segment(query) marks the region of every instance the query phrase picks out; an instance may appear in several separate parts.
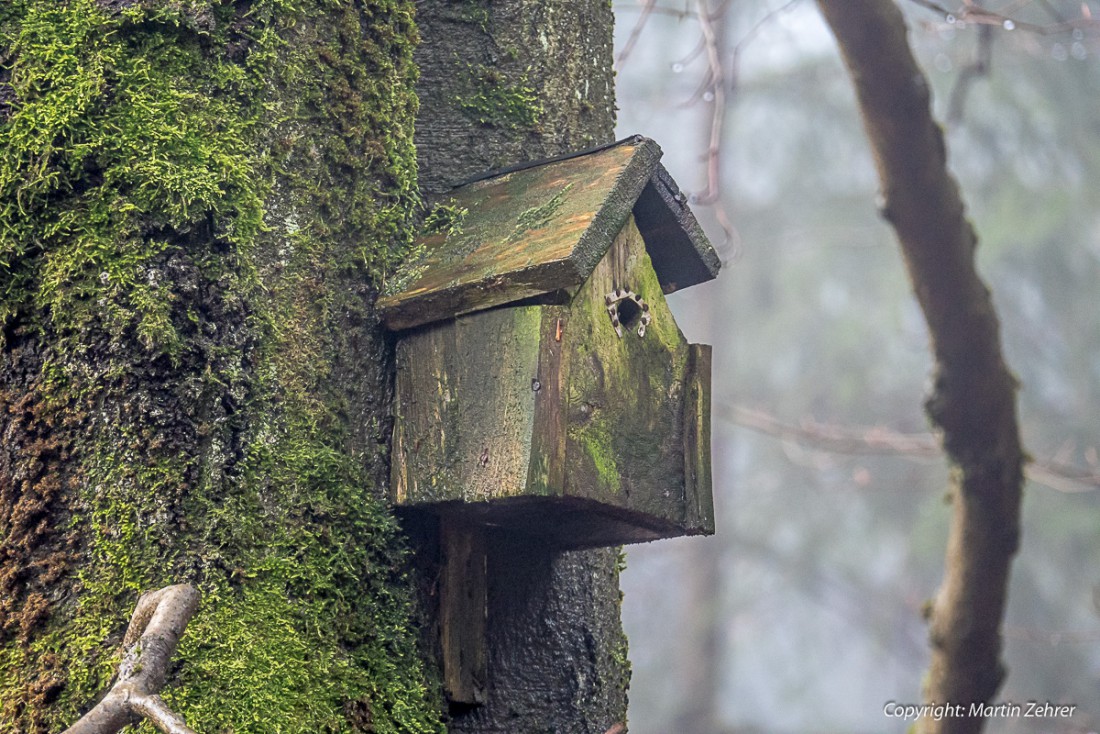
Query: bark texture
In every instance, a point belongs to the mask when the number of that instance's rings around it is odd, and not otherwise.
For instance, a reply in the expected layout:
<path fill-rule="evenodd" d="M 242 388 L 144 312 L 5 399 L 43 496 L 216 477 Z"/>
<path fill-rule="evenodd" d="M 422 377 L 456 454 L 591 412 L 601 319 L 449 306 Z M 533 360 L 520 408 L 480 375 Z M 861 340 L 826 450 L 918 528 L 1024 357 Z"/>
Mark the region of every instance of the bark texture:
<path fill-rule="evenodd" d="M 613 137 L 612 12 L 603 0 L 477 0 L 461 3 L 426 0 L 417 7 L 422 43 L 417 56 L 421 105 L 416 137 L 422 186 L 427 193 L 443 192 L 449 185 L 489 169 L 567 152 L 610 141 Z M 628 667 L 619 615 L 618 550 L 612 549 L 561 554 L 527 540 L 501 534 L 488 537 L 488 692 L 484 706 L 454 709 L 450 730 L 464 734 L 558 732 L 562 734 L 600 734 L 625 718 Z"/>
<path fill-rule="evenodd" d="M 162 694 L 198 732 L 439 732 L 442 726 L 410 624 L 411 595 L 396 524 L 384 504 L 392 351 L 373 313 L 374 283 L 407 246 L 415 209 L 413 4 L 397 0 L 14 0 L 0 4 L 0 516 L 0 731 L 53 734 L 75 721 L 108 689 L 128 613 L 142 590 L 188 581 L 202 592 L 203 603 L 189 627 Z"/>
<path fill-rule="evenodd" d="M 933 656 L 925 693 L 927 702 L 961 704 L 990 701 L 1003 680 L 1000 628 L 1005 607 L 1011 560 L 1019 544 L 1019 518 L 1025 457 L 1020 442 L 1016 409 L 1017 382 L 1003 361 L 998 321 L 988 290 L 975 270 L 976 235 L 966 217 L 957 185 L 947 171 L 944 135 L 931 116 L 929 87 L 908 46 L 903 16 L 890 0 L 819 0 L 819 5 L 837 38 L 854 84 L 881 181 L 884 214 L 897 233 L 913 287 L 928 324 L 935 363 L 934 387 L 925 407 L 932 422 L 942 433 L 942 443 L 953 469 L 952 492 L 953 515 L 943 584 L 929 612 Z M 920 721 L 921 732 L 961 734 L 981 731 L 983 719 L 963 716 Z"/>

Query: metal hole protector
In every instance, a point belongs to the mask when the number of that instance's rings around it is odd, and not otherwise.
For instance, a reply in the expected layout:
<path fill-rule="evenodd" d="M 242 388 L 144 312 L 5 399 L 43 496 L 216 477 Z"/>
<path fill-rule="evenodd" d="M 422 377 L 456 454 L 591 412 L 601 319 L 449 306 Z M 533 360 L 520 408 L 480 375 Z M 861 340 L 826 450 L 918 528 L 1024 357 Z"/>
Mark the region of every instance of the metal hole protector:
<path fill-rule="evenodd" d="M 652 319 L 648 304 L 639 295 L 628 289 L 616 289 L 605 296 L 605 302 L 612 325 L 619 338 L 623 338 L 623 328 L 624 322 L 628 329 L 633 329 L 633 322 L 637 319 L 638 325 L 636 331 L 639 337 L 644 337 L 646 330 Z"/>

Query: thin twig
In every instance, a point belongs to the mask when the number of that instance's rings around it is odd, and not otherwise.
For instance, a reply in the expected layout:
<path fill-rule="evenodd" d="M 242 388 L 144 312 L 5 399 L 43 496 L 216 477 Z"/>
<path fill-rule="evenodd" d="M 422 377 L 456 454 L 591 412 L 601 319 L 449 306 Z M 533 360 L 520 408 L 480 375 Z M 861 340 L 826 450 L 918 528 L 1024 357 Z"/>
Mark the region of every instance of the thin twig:
<path fill-rule="evenodd" d="M 882 426 L 854 426 L 820 422 L 807 418 L 796 424 L 783 421 L 767 412 L 740 405 L 716 404 L 715 411 L 718 416 L 739 426 L 813 449 L 836 454 L 894 456 L 912 459 L 930 459 L 942 455 L 942 449 L 936 436 L 929 432 L 915 433 L 904 433 Z M 1100 473 L 1095 466 L 1085 469 L 1054 457 L 1033 460 L 1024 468 L 1027 478 L 1050 489 L 1065 493 L 1081 493 L 1100 489 Z"/>
<path fill-rule="evenodd" d="M 644 4 L 627 40 L 615 61 L 615 68 L 620 69 L 627 59 L 637 43 L 653 11 L 657 0 L 644 0 Z"/>
<path fill-rule="evenodd" d="M 949 126 L 956 124 L 961 121 L 964 113 L 965 105 L 972 83 L 977 79 L 988 75 L 992 67 L 992 26 L 985 25 L 980 27 L 978 39 L 978 46 L 975 58 L 960 71 L 950 96 L 946 118 L 946 122 Z"/>
<path fill-rule="evenodd" d="M 725 75 L 721 61 L 717 34 L 705 0 L 697 0 L 699 7 L 698 17 L 705 45 L 708 65 L 709 90 L 712 95 L 711 102 L 713 106 L 708 145 L 706 153 L 707 186 L 705 190 L 694 198 L 696 202 L 705 205 L 713 204 L 719 198 L 720 159 L 725 109 Z"/>
<path fill-rule="evenodd" d="M 188 623 L 197 610 L 200 598 L 197 590 L 187 583 L 167 587 L 141 595 L 123 640 L 123 656 L 115 683 L 103 699 L 63 734 L 114 734 L 143 717 L 149 719 L 163 734 L 197 734 L 157 695 L 165 682 L 169 664 L 176 651 L 180 639 Z"/>
<path fill-rule="evenodd" d="M 1008 31 L 1019 31 L 1042 35 L 1055 35 L 1080 30 L 1100 28 L 1100 22 L 1091 18 L 1087 11 L 1087 6 L 1083 6 L 1081 18 L 1069 20 L 1063 17 L 1048 2 L 1042 2 L 1043 6 L 1059 21 L 1051 24 L 1043 24 L 1024 21 L 1009 13 L 990 10 L 970 0 L 964 0 L 962 7 L 952 10 L 934 0 L 908 0 L 913 4 L 931 11 L 943 17 L 949 23 L 970 23 L 980 26 L 998 26 Z"/>

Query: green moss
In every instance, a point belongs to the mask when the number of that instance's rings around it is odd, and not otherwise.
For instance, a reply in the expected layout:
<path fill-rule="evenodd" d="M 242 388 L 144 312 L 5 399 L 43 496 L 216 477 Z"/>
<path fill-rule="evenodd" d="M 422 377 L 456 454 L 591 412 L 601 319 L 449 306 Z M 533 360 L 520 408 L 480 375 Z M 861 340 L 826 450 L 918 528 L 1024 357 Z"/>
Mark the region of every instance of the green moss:
<path fill-rule="evenodd" d="M 460 4 L 458 15 L 461 20 L 467 23 L 475 25 L 484 33 L 489 33 L 490 13 L 488 6 L 483 0 L 467 0 Z"/>
<path fill-rule="evenodd" d="M 602 422 L 603 416 L 597 416 L 586 426 L 584 430 L 575 432 L 572 437 L 579 442 L 591 459 L 595 467 L 597 476 L 604 488 L 618 494 L 621 490 L 621 476 L 617 465 L 615 448 L 611 432 L 608 427 Z"/>
<path fill-rule="evenodd" d="M 458 108 L 470 119 L 481 124 L 512 130 L 535 129 L 543 113 L 538 94 L 529 81 L 529 70 L 525 72 L 513 83 L 509 83 L 499 71 L 488 66 L 467 64 L 460 75 L 459 86 L 463 91 L 453 100 Z"/>
<path fill-rule="evenodd" d="M 562 206 L 568 193 L 574 185 L 570 183 L 565 186 L 545 203 L 528 209 L 522 212 L 517 216 L 514 229 L 509 238 L 510 242 L 519 241 L 528 231 L 545 227 Z"/>
<path fill-rule="evenodd" d="M 166 42 L 173 33 L 119 34 L 130 23 L 102 11 L 92 0 L 64 3 L 26 2 L 17 4 L 4 25 L 3 43 L 14 57 L 13 90 L 19 100 L 3 128 L 4 155 L 0 161 L 0 279 L 4 292 L 0 320 L 8 321 L 20 307 L 32 306 L 37 313 L 49 313 L 60 330 L 75 330 L 97 317 L 118 328 L 134 323 L 150 348 L 178 349 L 178 338 L 168 320 L 162 289 L 145 278 L 148 266 L 168 245 L 156 232 L 188 230 L 202 217 L 230 244 L 245 247 L 256 238 L 262 220 L 261 202 L 266 182 L 248 152 L 249 128 L 256 124 L 260 104 L 240 102 L 259 91 L 261 80 L 249 78 L 234 64 L 211 63 L 198 69 L 194 60 L 203 56 L 194 37 L 179 44 Z M 132 7 L 129 22 L 147 21 Z"/>
<path fill-rule="evenodd" d="M 462 225 L 468 213 L 468 208 L 457 206 L 451 201 L 437 205 L 428 214 L 422 227 L 422 231 L 427 235 L 438 234 L 443 234 L 447 236 L 458 236 L 462 230 Z"/>
<path fill-rule="evenodd" d="M 365 439 L 350 416 L 363 416 L 370 378 L 352 371 L 381 357 L 357 352 L 373 338 L 367 326 L 371 288 L 409 247 L 415 194 L 413 12 L 411 2 L 317 0 L 187 1 L 15 0 L 0 7 L 0 40 L 15 97 L 10 113 L 0 113 L 0 334 L 45 344 L 35 395 L 74 436 L 64 515 L 76 557 L 66 599 L 23 640 L 0 637 L 0 730 L 60 730 L 105 689 L 117 663 L 115 647 L 140 591 L 188 579 L 203 591 L 203 605 L 184 638 L 176 674 L 164 693 L 197 730 L 213 732 L 435 732 L 441 727 L 414 644 L 403 552 L 394 522 L 373 486 L 382 445 Z M 58 680 L 43 697 L 28 683 L 44 676 Z"/>

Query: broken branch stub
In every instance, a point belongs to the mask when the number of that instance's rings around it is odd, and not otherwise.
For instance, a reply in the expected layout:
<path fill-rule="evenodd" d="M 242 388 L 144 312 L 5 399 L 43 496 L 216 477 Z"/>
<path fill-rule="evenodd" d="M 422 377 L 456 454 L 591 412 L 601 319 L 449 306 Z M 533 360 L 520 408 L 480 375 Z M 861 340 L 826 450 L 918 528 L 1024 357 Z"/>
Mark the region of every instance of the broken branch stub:
<path fill-rule="evenodd" d="M 168 666 L 188 623 L 197 610 L 200 598 L 197 590 L 189 584 L 180 584 L 145 593 L 139 599 L 123 640 L 124 655 L 114 685 L 102 700 L 62 734 L 113 734 L 144 717 L 165 734 L 196 734 L 179 715 L 170 710 L 158 694 L 165 682 Z"/>

